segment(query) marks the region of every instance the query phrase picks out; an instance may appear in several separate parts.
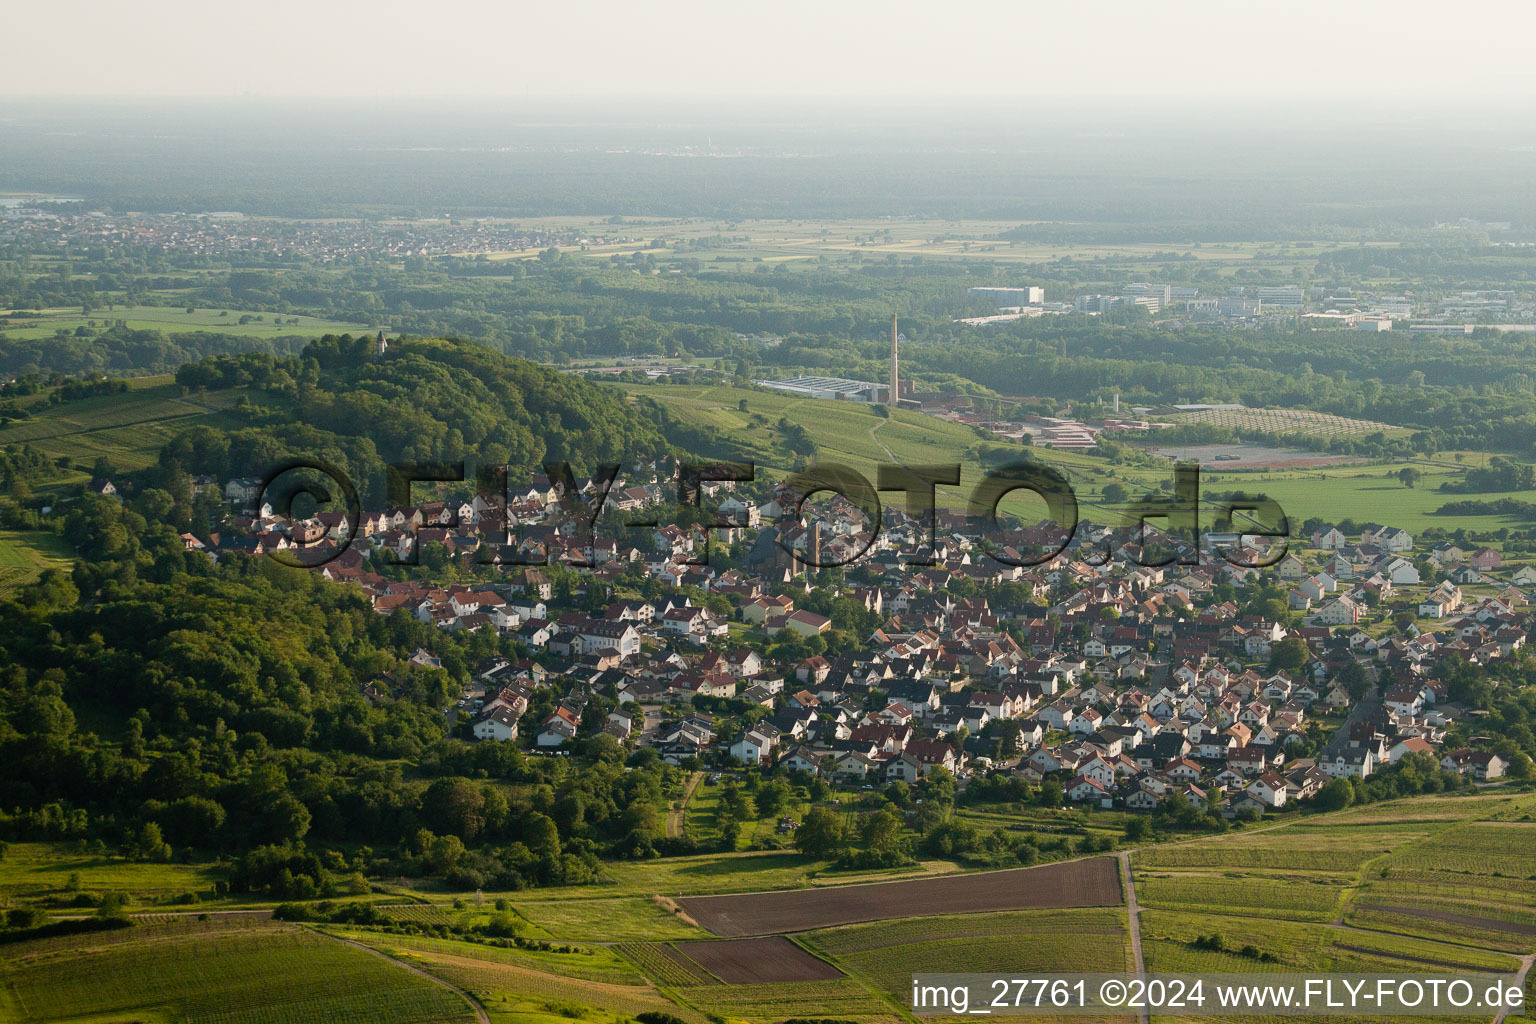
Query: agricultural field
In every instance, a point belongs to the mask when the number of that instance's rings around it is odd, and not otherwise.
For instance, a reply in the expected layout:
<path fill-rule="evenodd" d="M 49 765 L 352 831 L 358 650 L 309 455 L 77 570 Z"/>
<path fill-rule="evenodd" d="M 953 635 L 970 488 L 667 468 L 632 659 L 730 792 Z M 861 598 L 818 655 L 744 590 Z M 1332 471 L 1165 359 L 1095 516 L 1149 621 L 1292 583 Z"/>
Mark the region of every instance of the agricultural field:
<path fill-rule="evenodd" d="M 1529 804 L 1512 808 L 1492 820 L 1470 821 L 1450 827 L 1399 851 L 1372 868 L 1350 906 L 1345 920 L 1353 924 L 1433 937 L 1453 930 L 1465 940 L 1486 947 L 1527 953 L 1536 946 L 1536 824 Z"/>
<path fill-rule="evenodd" d="M 68 570 L 75 554 L 65 540 L 49 532 L 0 530 L 0 599 L 5 598 L 12 591 L 34 581 L 45 571 L 51 568 Z"/>
<path fill-rule="evenodd" d="M 611 899 L 622 896 L 678 896 L 691 894 L 751 891 L 768 888 L 794 888 L 807 884 L 829 866 L 826 862 L 811 860 L 794 851 L 753 852 L 729 854 L 701 854 L 652 860 L 616 861 L 604 864 L 602 881 L 560 890 L 561 900 Z M 516 904 L 525 900 L 531 894 L 523 892 L 504 894 Z"/>
<path fill-rule="evenodd" d="M 1177 413 L 1162 417 L 1178 425 L 1205 424 L 1239 430 L 1275 434 L 1302 434 L 1324 437 L 1344 437 L 1361 436 L 1380 432 L 1388 437 L 1408 435 L 1407 429 L 1380 422 L 1346 417 L 1306 410 L 1290 409 L 1246 408 L 1242 409 L 1212 409 Z"/>
<path fill-rule="evenodd" d="M 1323 924 L 1293 922 L 1260 916 L 1204 915 L 1180 911 L 1144 910 L 1141 915 L 1142 943 L 1147 970 L 1151 973 L 1211 974 L 1216 973 L 1416 973 L 1515 972 L 1519 963 L 1513 956 L 1465 947 L 1454 933 L 1438 942 Z M 1197 947 L 1198 938 L 1219 935 L 1223 952 Z M 1200 1017 L 1196 1020 L 1220 1020 L 1229 1018 Z M 1469 1020 L 1488 1018 L 1446 1018 L 1436 1019 Z M 1159 1021 L 1180 1019 L 1160 1016 Z M 1361 1021 L 1381 1020 L 1362 1016 Z"/>
<path fill-rule="evenodd" d="M 1514 972 L 1518 956 L 1536 951 L 1536 864 L 1531 842 L 1536 804 L 1528 795 L 1481 794 L 1472 796 L 1395 801 L 1297 821 L 1282 827 L 1139 850 L 1133 855 L 1144 955 L 1148 970 L 1174 973 L 1331 972 Z M 1220 936 L 1219 948 L 1212 948 L 1209 936 Z"/>
<path fill-rule="evenodd" d="M 888 923 L 857 925 L 806 933 L 800 937 L 807 946 L 830 957 L 850 973 L 899 998 L 908 990 L 914 970 L 935 973 L 957 972 L 1082 971 L 1123 972 L 1132 966 L 1123 910 L 1116 908 L 1027 911 L 913 919 Z"/>
<path fill-rule="evenodd" d="M 377 330 L 377 326 L 330 320 L 294 314 L 281 314 L 220 308 L 201 308 L 188 312 L 186 306 L 131 306 L 82 314 L 78 308 L 37 311 L 37 315 L 6 315 L 0 310 L 0 334 L 17 339 L 51 338 L 59 330 L 74 331 L 79 328 L 108 328 L 121 321 L 131 330 L 157 330 L 169 335 L 178 333 L 207 332 L 257 338 L 308 336 Z"/>
<path fill-rule="evenodd" d="M 394 921 L 432 926 L 454 924 L 455 917 L 442 907 L 428 904 L 407 904 L 405 905 L 391 905 L 379 907 L 379 911 Z"/>
<path fill-rule="evenodd" d="M 561 944 L 558 948 L 569 951 L 559 952 L 536 949 L 505 948 L 481 943 L 422 935 L 381 935 L 374 930 L 344 926 L 325 926 L 325 932 L 370 945 L 389 944 L 391 952 L 398 954 L 436 953 L 477 958 L 491 963 L 560 977 L 575 982 L 592 982 L 604 985 L 643 988 L 648 982 L 629 960 L 612 947 L 595 944 Z"/>
<path fill-rule="evenodd" d="M 194 1024 L 445 1024 L 474 1021 L 470 1005 L 453 991 L 369 953 L 296 927 L 252 922 L 200 924 L 144 925 L 118 932 L 0 946 L 0 1017 L 23 1024 L 88 1020 L 128 1020 Z"/>
<path fill-rule="evenodd" d="M 754 460 L 763 478 L 780 478 L 797 459 L 785 447 L 777 423 L 782 418 L 805 429 L 816 448 L 816 460 L 846 464 L 873 481 L 880 462 L 962 464 L 961 486 L 935 489 L 939 506 L 960 511 L 982 470 L 968 450 L 1005 447 L 1005 443 L 958 423 L 902 409 L 882 419 L 871 406 L 726 386 L 619 384 L 628 394 L 658 401 L 683 424 L 730 443 L 737 457 Z M 1507 524 L 1495 517 L 1444 517 L 1432 513 L 1458 496 L 1438 492 L 1439 484 L 1463 478 L 1462 465 L 1447 458 L 1380 465 L 1353 464 L 1226 472 L 1210 467 L 1201 476 L 1202 492 L 1240 490 L 1265 493 L 1277 500 L 1295 526 L 1309 518 L 1372 520 L 1391 502 L 1393 524 L 1417 533 L 1430 526 L 1491 530 Z M 1035 458 L 1061 471 L 1075 489 L 1081 518 L 1107 523 L 1120 519 L 1120 509 L 1103 501 L 1104 486 L 1118 482 L 1137 494 L 1153 490 L 1172 478 L 1172 470 L 1118 465 L 1086 453 L 1020 447 L 1020 457 Z M 1004 500 L 1001 509 L 1032 521 L 1043 516 L 1044 505 L 1031 496 Z M 1476 498 L 1493 501 L 1506 497 L 1536 501 L 1536 490 L 1477 494 Z M 1423 474 L 1416 487 L 1406 488 L 1394 474 L 1410 463 Z M 1206 515 L 1216 512 L 1218 502 L 1202 502 Z"/>
<path fill-rule="evenodd" d="M 678 990 L 678 997 L 697 1006 L 700 1010 L 721 1017 L 739 1019 L 754 1024 L 773 1024 L 789 1018 L 829 1018 L 841 1020 L 856 1020 L 870 1024 L 893 1024 L 898 1018 L 892 1001 L 872 992 L 855 980 L 845 978 L 833 980 L 745 985 L 718 985 Z"/>
<path fill-rule="evenodd" d="M 666 240 L 669 244 L 660 250 L 632 242 L 605 246 L 561 246 L 562 252 L 571 257 L 605 261 L 614 256 L 644 251 L 656 256 L 683 256 L 700 260 L 703 264 L 756 262 L 797 264 L 820 259 L 884 259 L 889 256 L 918 256 L 933 260 L 982 260 L 1002 264 L 1028 264 L 1067 258 L 1092 261 L 1105 269 L 1144 274 L 1147 261 L 1167 257 L 1167 246 L 1155 243 L 1079 243 L 1000 239 L 998 234 L 1019 227 L 1016 222 L 978 220 L 952 221 L 912 218 L 790 220 L 630 218 L 625 224 L 646 237 Z M 1188 254 L 1226 273 L 1260 263 L 1287 277 L 1292 269 L 1314 269 L 1319 256 L 1340 247 L 1337 242 L 1323 240 L 1309 243 L 1197 242 Z M 582 236 L 611 234 L 613 226 L 588 216 L 540 217 L 539 228 Z M 489 253 L 491 259 L 529 259 L 538 256 L 534 250 Z M 711 239 L 709 249 L 692 248 L 691 240 Z"/>
<path fill-rule="evenodd" d="M 469 943 L 445 943 L 363 931 L 339 933 L 468 992 L 487 1011 L 493 1024 L 546 1024 L 573 1019 L 593 1021 L 603 1024 L 624 1024 L 641 1012 L 663 1012 L 680 1016 L 691 1024 L 702 1024 L 702 1017 L 672 1002 L 634 973 L 623 984 L 573 978 L 513 962 L 500 954 L 506 951 Z"/>
<path fill-rule="evenodd" d="M 619 944 L 615 949 L 659 984 L 671 986 L 689 986 L 713 984 L 719 981 L 671 944 L 662 942 L 632 942 Z"/>
<path fill-rule="evenodd" d="M 733 896 L 687 897 L 677 902 L 691 918 L 715 934 L 729 936 L 773 934 L 885 919 L 1002 910 L 1112 906 L 1123 902 L 1117 864 L 1112 858 L 1100 857 L 1040 867 L 798 891 L 764 892 Z"/>
<path fill-rule="evenodd" d="M 1151 847 L 1135 852 L 1133 862 L 1138 871 L 1168 868 L 1223 868 L 1276 871 L 1331 873 L 1358 871 L 1363 864 L 1397 847 L 1430 834 L 1427 827 L 1410 825 L 1350 826 L 1333 825 L 1328 817 L 1278 828 L 1202 840 Z"/>
<path fill-rule="evenodd" d="M 1337 917 L 1352 876 L 1340 874 L 1307 876 L 1273 872 L 1264 874 L 1227 871 L 1219 873 L 1204 872 L 1146 873 L 1136 880 L 1138 902 L 1144 907 L 1206 913 L 1227 913 L 1235 908 L 1291 920 L 1329 922 Z"/>
<path fill-rule="evenodd" d="M 133 379 L 128 393 L 87 398 L 40 409 L 33 418 L 12 421 L 0 428 L 0 447 L 28 445 L 52 458 L 69 458 L 76 472 L 63 478 L 65 483 L 85 482 L 96 459 L 103 456 L 120 469 L 141 469 L 153 463 L 163 445 L 194 424 L 217 423 L 220 411 L 235 403 L 235 392 L 218 392 L 191 399 L 181 397 L 179 388 L 168 375 Z"/>
<path fill-rule="evenodd" d="M 676 943 L 673 948 L 714 977 L 728 985 L 829 980 L 843 977 L 843 973 L 826 961 L 813 956 L 784 936 L 775 935 L 756 938 Z"/>

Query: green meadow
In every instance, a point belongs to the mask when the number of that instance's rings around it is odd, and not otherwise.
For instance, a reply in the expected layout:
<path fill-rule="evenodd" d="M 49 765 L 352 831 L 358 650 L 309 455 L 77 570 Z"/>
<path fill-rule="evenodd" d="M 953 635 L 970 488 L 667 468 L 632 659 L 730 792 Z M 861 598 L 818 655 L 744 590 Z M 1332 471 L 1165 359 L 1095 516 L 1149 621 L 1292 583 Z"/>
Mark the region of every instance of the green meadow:
<path fill-rule="evenodd" d="M 99 309 L 87 314 L 75 309 L 43 310 L 31 315 L 0 318 L 0 333 L 15 339 L 51 338 L 58 330 L 73 331 L 81 327 L 107 328 L 122 320 L 132 330 L 156 330 L 169 334 L 203 331 L 258 338 L 297 336 L 318 336 L 329 333 L 356 333 L 371 329 L 369 325 L 297 315 L 246 311 L 235 308 L 195 308 L 163 306 L 126 306 L 113 309 Z"/>
<path fill-rule="evenodd" d="M 1116 465 L 1097 455 L 1014 445 L 986 436 L 969 426 L 912 411 L 892 411 L 888 419 L 868 405 L 728 386 L 624 385 L 627 393 L 659 402 L 684 425 L 731 444 L 740 457 L 752 459 L 766 477 L 781 477 L 796 461 L 779 420 L 803 428 L 815 447 L 816 461 L 846 464 L 874 482 L 879 464 L 962 464 L 961 486 L 937 488 L 940 506 L 959 510 L 982 473 L 975 451 L 1015 448 L 1020 458 L 1034 459 L 1062 471 L 1078 495 L 1081 517 L 1108 523 L 1119 519 L 1117 509 L 1103 502 L 1104 487 L 1117 482 L 1136 494 L 1153 491 L 1173 480 L 1172 462 L 1155 467 Z M 1308 518 L 1366 521 L 1390 519 L 1391 524 L 1416 532 L 1432 526 L 1492 530 L 1511 524 L 1495 516 L 1446 517 L 1432 514 L 1442 505 L 1466 496 L 1489 501 L 1507 497 L 1536 502 L 1536 490 L 1460 495 L 1441 493 L 1440 484 L 1462 479 L 1462 464 L 1439 458 L 1411 462 L 1424 475 L 1414 488 L 1405 487 L 1394 475 L 1408 462 L 1378 465 L 1355 463 L 1315 468 L 1266 471 L 1202 471 L 1202 492 L 1240 490 L 1266 493 L 1281 505 L 1296 528 Z M 1043 515 L 1044 504 L 1029 496 L 1006 499 L 1002 509 L 1026 517 Z M 1208 516 L 1216 503 L 1204 502 Z"/>
<path fill-rule="evenodd" d="M 52 533 L 41 531 L 0 530 L 0 597 L 6 596 L 9 592 L 34 581 L 46 570 L 51 568 L 68 569 L 75 554 L 65 541 Z"/>

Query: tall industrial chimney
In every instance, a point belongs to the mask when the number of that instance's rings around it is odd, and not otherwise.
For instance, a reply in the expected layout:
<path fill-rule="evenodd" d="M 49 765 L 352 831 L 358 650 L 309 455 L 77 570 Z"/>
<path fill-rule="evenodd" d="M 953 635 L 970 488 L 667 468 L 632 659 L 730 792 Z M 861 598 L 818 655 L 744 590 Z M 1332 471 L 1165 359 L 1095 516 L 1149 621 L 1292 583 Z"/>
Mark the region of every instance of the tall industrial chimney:
<path fill-rule="evenodd" d="M 898 316 L 894 313 L 891 318 L 891 342 L 890 365 L 889 404 L 893 409 L 899 406 L 900 389 L 898 353 Z"/>

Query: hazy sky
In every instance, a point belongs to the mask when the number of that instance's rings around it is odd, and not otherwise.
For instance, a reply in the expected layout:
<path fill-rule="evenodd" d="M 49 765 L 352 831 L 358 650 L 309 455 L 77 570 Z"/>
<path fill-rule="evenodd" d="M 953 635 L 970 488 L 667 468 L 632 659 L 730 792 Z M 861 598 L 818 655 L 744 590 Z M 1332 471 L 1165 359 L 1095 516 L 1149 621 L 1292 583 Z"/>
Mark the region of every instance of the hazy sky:
<path fill-rule="evenodd" d="M 1422 3 L 1403 0 L 1311 0 L 1257 3 L 1246 0 L 997 0 L 651 0 L 267 0 L 246 4 L 201 0 L 50 0 L 12 4 L 0 17 L 0 33 L 9 41 L 0 68 L 0 95 L 352 96 L 695 95 L 960 95 L 1037 97 L 1134 96 L 1405 99 L 1446 101 L 1465 96 L 1525 102 L 1536 98 L 1529 48 L 1536 33 L 1536 5 L 1523 0 Z"/>

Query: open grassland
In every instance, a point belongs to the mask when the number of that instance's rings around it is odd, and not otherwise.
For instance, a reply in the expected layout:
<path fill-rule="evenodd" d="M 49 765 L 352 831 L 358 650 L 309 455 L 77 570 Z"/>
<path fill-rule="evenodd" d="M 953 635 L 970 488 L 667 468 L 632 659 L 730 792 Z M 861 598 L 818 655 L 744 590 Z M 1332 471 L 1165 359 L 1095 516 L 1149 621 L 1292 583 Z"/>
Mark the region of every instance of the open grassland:
<path fill-rule="evenodd" d="M 1465 496 L 1438 492 L 1439 484 L 1461 480 L 1462 473 L 1417 462 L 1411 464 L 1425 474 L 1415 488 L 1405 488 L 1393 475 L 1407 463 L 1366 467 L 1350 466 L 1321 470 L 1234 475 L 1213 486 L 1226 490 L 1238 489 L 1264 493 L 1275 499 L 1296 522 L 1315 516 L 1334 522 L 1349 518 L 1361 522 L 1379 520 L 1389 511 L 1392 524 L 1416 533 L 1434 525 L 1451 531 L 1459 527 L 1489 530 L 1508 524 L 1499 516 L 1442 516 L 1433 514 L 1439 507 Z M 1495 501 L 1507 497 L 1525 501 L 1536 500 L 1536 490 L 1472 494 L 1478 500 Z"/>
<path fill-rule="evenodd" d="M 69 569 L 75 553 L 64 540 L 49 532 L 0 530 L 0 600 L 7 596 L 10 592 L 34 581 L 49 568 Z"/>
<path fill-rule="evenodd" d="M 224 874 L 209 865 L 187 865 L 168 863 L 140 863 L 75 851 L 68 844 L 16 843 L 10 845 L 0 863 L 0 895 L 31 900 L 69 900 L 75 891 L 121 894 L 135 906 L 169 899 L 186 892 L 207 896 Z"/>
<path fill-rule="evenodd" d="M 115 934 L 112 941 L 97 943 L 95 936 L 75 937 L 68 946 L 25 943 L 0 948 L 0 1017 L 18 1022 L 127 1021 L 202 1024 L 432 1024 L 474 1020 L 471 1008 L 454 992 L 374 956 L 304 930 L 285 926 L 222 923 L 215 925 L 148 925 Z"/>
<path fill-rule="evenodd" d="M 572 941 L 617 941 L 700 937 L 703 932 L 650 897 L 636 896 L 608 899 L 580 899 L 574 900 L 540 899 L 514 900 L 511 906 L 533 925 L 537 936 Z"/>
<path fill-rule="evenodd" d="M 680 895 L 701 892 L 727 892 L 766 888 L 791 888 L 803 885 L 825 865 L 794 852 L 751 853 L 700 855 L 645 861 L 612 862 L 604 865 L 604 884 L 574 887 L 562 893 L 566 898 L 607 897 L 623 895 Z"/>
<path fill-rule="evenodd" d="M 131 330 L 157 330 L 167 334 L 205 332 L 259 338 L 302 336 L 319 336 L 329 333 L 356 333 L 370 329 L 368 325 L 290 314 L 267 313 L 229 308 L 198 308 L 189 313 L 186 306 L 131 306 L 83 314 L 77 309 L 39 311 L 38 315 L 0 317 L 0 333 L 15 339 L 51 338 L 59 330 L 75 331 L 78 327 L 108 328 L 122 321 Z"/>

